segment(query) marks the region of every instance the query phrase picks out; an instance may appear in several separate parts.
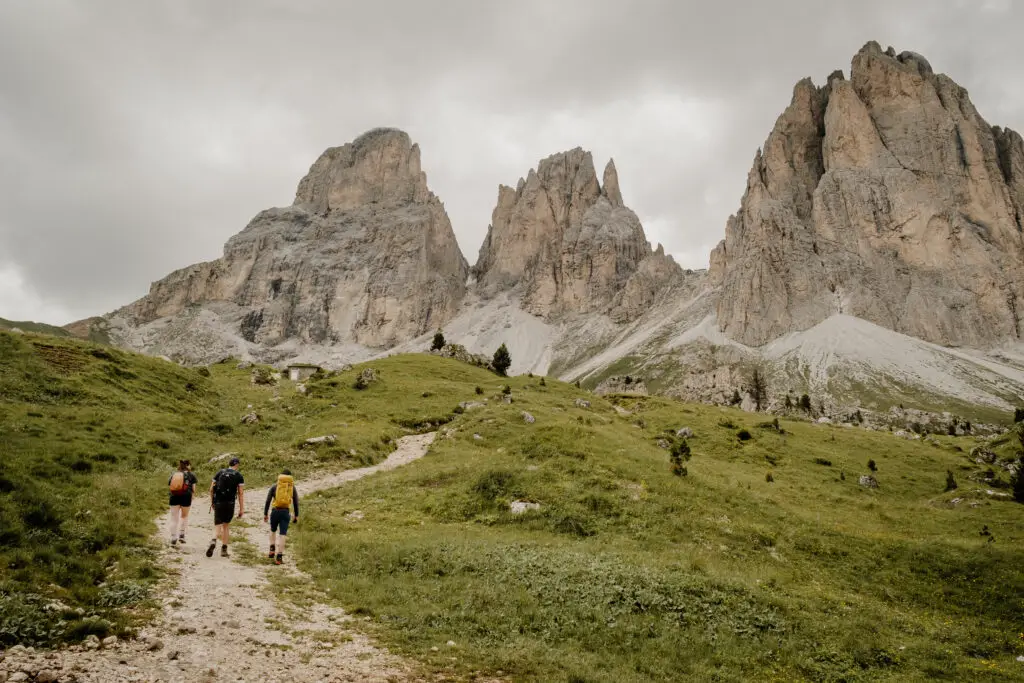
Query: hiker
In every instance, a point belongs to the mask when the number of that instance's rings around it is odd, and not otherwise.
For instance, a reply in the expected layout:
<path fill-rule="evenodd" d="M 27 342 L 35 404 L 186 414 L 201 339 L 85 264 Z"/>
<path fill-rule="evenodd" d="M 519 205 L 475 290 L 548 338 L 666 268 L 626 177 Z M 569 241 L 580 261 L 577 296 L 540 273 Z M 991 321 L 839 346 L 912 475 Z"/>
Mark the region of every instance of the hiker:
<path fill-rule="evenodd" d="M 299 501 L 293 478 L 289 469 L 284 469 L 278 477 L 277 482 L 269 489 L 264 508 L 264 521 L 270 523 L 269 542 L 269 552 L 268 557 L 275 560 L 276 564 L 282 564 L 288 528 L 291 521 L 298 523 L 299 515 Z M 294 507 L 294 519 L 290 513 L 290 507 Z M 273 510 L 268 513 L 273 503 Z"/>
<path fill-rule="evenodd" d="M 171 476 L 168 483 L 170 492 L 170 545 L 175 546 L 179 543 L 184 544 L 192 500 L 195 486 L 198 482 L 196 475 L 191 472 L 190 460 L 180 460 L 176 470 Z"/>
<path fill-rule="evenodd" d="M 241 519 L 244 513 L 244 478 L 239 471 L 240 459 L 234 456 L 229 463 L 229 467 L 222 469 L 216 473 L 210 487 L 211 505 L 214 515 L 215 534 L 206 552 L 206 557 L 212 557 L 216 548 L 217 540 L 221 539 L 221 557 L 229 557 L 228 548 L 230 537 L 229 526 L 234 516 L 236 497 L 238 501 L 238 518 Z"/>

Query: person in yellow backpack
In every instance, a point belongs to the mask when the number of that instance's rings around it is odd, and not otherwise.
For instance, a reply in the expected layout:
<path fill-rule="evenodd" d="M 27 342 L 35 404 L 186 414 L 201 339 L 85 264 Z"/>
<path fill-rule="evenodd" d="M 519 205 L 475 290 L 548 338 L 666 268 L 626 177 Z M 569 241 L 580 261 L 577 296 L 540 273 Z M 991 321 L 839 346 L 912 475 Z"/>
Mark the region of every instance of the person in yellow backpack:
<path fill-rule="evenodd" d="M 275 560 L 278 565 L 283 564 L 283 556 L 289 524 L 293 521 L 297 523 L 299 518 L 299 500 L 298 495 L 291 472 L 285 468 L 278 477 L 277 482 L 269 489 L 265 504 L 264 515 L 264 521 L 270 523 L 269 542 L 269 552 L 268 557 Z M 290 508 L 294 507 L 294 518 L 292 518 Z"/>

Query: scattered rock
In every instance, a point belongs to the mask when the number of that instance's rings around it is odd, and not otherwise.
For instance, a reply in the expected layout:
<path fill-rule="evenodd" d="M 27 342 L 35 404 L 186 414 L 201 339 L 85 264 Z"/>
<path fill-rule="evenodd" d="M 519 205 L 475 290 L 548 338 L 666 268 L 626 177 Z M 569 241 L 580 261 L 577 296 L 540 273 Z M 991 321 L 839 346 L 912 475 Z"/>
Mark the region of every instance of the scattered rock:
<path fill-rule="evenodd" d="M 298 393 L 305 395 L 307 392 L 307 388 L 305 384 L 297 384 L 295 388 Z"/>
<path fill-rule="evenodd" d="M 236 365 L 236 369 L 243 370 L 249 369 L 252 367 L 252 363 L 248 361 L 241 361 Z"/>
<path fill-rule="evenodd" d="M 480 434 L 476 433 L 474 433 L 473 436 L 474 440 L 483 440 L 483 438 Z"/>
<path fill-rule="evenodd" d="M 118 637 L 113 635 L 103 639 L 102 642 L 103 647 L 107 648 L 115 646 L 118 642 Z"/>
<path fill-rule="evenodd" d="M 365 516 L 363 512 L 359 510 L 355 510 L 345 515 L 344 519 L 349 522 L 357 522 L 363 520 Z"/>
<path fill-rule="evenodd" d="M 859 484 L 862 486 L 873 489 L 877 489 L 879 485 L 877 480 L 874 476 L 870 475 L 861 475 L 859 478 Z"/>
<path fill-rule="evenodd" d="M 357 379 L 357 385 L 367 386 L 372 383 L 376 382 L 378 379 L 378 374 L 376 370 L 372 368 L 364 368 L 360 373 Z"/>
<path fill-rule="evenodd" d="M 12 674 L 8 679 L 9 683 L 20 683 L 24 681 L 28 681 L 30 678 L 28 674 L 23 671 L 19 671 Z"/>
<path fill-rule="evenodd" d="M 825 417 L 824 416 L 819 418 L 816 421 L 817 424 L 831 424 L 832 422 L 831 418 Z"/>
<path fill-rule="evenodd" d="M 304 443 L 308 445 L 327 444 L 334 444 L 337 440 L 336 435 L 323 435 L 325 436 L 314 437 L 307 439 Z"/>
<path fill-rule="evenodd" d="M 524 411 L 523 410 L 522 415 L 523 419 L 526 424 L 531 424 L 535 423 L 535 417 L 528 412 Z"/>
<path fill-rule="evenodd" d="M 464 411 L 468 411 L 476 409 L 485 407 L 484 403 L 473 401 L 469 401 L 467 402 L 461 402 L 459 405 Z"/>
<path fill-rule="evenodd" d="M 99 638 L 94 635 L 90 635 L 85 638 L 83 645 L 86 649 L 90 650 L 94 650 L 99 649 L 101 644 Z"/>
<path fill-rule="evenodd" d="M 224 624 L 227 628 L 234 629 L 240 629 L 241 627 L 240 623 L 235 620 L 227 620 Z"/>
<path fill-rule="evenodd" d="M 580 398 L 575 399 L 575 406 L 579 408 L 588 409 L 591 407 L 591 402 Z"/>
<path fill-rule="evenodd" d="M 196 627 L 190 626 L 182 626 L 177 628 L 177 635 L 182 635 L 195 634 L 197 631 Z"/>
<path fill-rule="evenodd" d="M 242 417 L 240 421 L 242 425 L 243 424 L 258 424 L 260 420 L 258 414 L 254 412 L 250 412 Z"/>
<path fill-rule="evenodd" d="M 431 649 L 432 652 L 438 652 L 439 650 L 440 649 L 436 646 L 432 646 Z"/>
<path fill-rule="evenodd" d="M 516 515 L 523 514 L 532 510 L 540 510 L 541 508 L 540 504 L 532 502 L 522 501 L 512 501 L 509 505 L 511 514 Z"/>
<path fill-rule="evenodd" d="M 164 643 L 159 639 L 154 637 L 146 638 L 145 644 L 147 651 L 159 651 L 164 647 Z"/>
<path fill-rule="evenodd" d="M 181 653 L 177 650 L 172 650 L 167 653 L 167 659 L 170 661 L 177 661 L 179 658 Z"/>
<path fill-rule="evenodd" d="M 657 444 L 660 448 L 667 449 L 669 449 L 671 445 L 667 440 L 663 439 L 658 439 Z"/>
<path fill-rule="evenodd" d="M 35 679 L 35 683 L 57 683 L 60 678 L 60 674 L 52 670 L 43 670 L 38 673 Z"/>
<path fill-rule="evenodd" d="M 450 647 L 455 647 L 456 645 L 455 641 L 450 640 L 448 641 L 447 642 L 447 646 Z"/>
<path fill-rule="evenodd" d="M 692 438 L 694 434 L 691 428 L 687 427 L 683 427 L 676 431 L 676 436 L 683 438 Z"/>

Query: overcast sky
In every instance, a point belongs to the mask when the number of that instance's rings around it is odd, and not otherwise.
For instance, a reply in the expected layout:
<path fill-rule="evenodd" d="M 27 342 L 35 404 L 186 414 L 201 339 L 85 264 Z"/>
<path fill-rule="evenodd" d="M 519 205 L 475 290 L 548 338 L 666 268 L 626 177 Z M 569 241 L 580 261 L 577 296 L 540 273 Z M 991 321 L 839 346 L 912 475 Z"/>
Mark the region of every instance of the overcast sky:
<path fill-rule="evenodd" d="M 662 242 L 684 267 L 701 268 L 739 203 L 752 158 L 789 100 L 794 82 L 809 75 L 819 84 L 837 67 L 848 74 L 851 57 L 868 40 L 920 53 L 966 88 L 989 123 L 1024 129 L 1024 3 L 1001 0 L 816 1 L 560 0 L 367 0 L 363 2 L 295 0 L 0 0 L 0 317 L 61 323 L 110 311 L 145 294 L 151 282 L 182 266 L 219 257 L 223 243 L 263 208 L 290 204 L 299 180 L 324 148 L 345 143 L 373 126 L 400 126 L 419 143 L 430 188 L 444 201 L 463 252 L 472 265 L 489 222 L 499 183 L 514 185 L 541 157 L 579 145 L 593 152 L 598 172 L 614 156 L 625 202 L 639 214 L 652 244 Z"/>

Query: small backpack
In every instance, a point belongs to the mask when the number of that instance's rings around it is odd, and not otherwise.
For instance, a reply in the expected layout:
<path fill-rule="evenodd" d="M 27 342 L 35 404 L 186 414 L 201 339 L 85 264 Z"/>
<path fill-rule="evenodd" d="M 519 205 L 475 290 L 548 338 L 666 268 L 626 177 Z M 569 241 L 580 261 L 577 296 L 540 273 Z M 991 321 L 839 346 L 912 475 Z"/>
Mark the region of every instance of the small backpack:
<path fill-rule="evenodd" d="M 235 499 L 237 489 L 236 472 L 230 468 L 226 468 L 218 472 L 215 478 L 216 482 L 213 497 L 215 501 L 229 502 Z"/>
<path fill-rule="evenodd" d="M 188 488 L 188 484 L 185 477 L 185 473 L 181 471 L 175 471 L 172 475 L 169 486 L 171 494 L 181 494 L 187 492 Z"/>
<path fill-rule="evenodd" d="M 292 502 L 294 487 L 294 480 L 292 476 L 283 474 L 278 476 L 277 486 L 273 503 L 274 509 L 288 509 Z"/>

